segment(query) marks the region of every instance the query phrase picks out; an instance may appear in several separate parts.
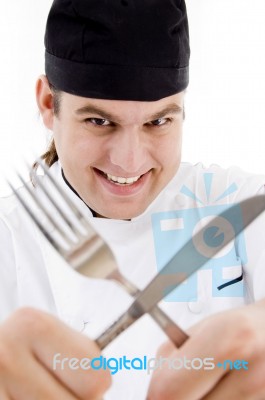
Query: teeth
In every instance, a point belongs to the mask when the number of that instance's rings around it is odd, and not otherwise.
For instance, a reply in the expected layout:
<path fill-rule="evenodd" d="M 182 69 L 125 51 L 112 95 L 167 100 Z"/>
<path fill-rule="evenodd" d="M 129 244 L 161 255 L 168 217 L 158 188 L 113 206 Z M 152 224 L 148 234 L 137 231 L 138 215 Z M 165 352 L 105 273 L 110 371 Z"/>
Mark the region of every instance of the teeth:
<path fill-rule="evenodd" d="M 109 181 L 110 180 L 116 182 L 120 184 L 131 184 L 137 181 L 140 177 L 140 176 L 128 178 L 121 177 L 117 177 L 109 174 L 106 174 Z"/>

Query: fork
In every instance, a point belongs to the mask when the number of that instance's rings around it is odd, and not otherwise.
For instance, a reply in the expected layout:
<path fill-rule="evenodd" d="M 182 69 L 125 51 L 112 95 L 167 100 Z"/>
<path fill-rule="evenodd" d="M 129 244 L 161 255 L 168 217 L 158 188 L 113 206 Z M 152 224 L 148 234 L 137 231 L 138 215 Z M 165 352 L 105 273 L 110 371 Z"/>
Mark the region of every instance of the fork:
<path fill-rule="evenodd" d="M 66 261 L 82 274 L 91 278 L 114 280 L 128 293 L 134 297 L 139 293 L 139 289 L 135 285 L 122 275 L 118 268 L 115 258 L 109 246 L 90 224 L 87 218 L 82 212 L 74 203 L 52 175 L 44 162 L 40 158 L 37 161 L 42 168 L 48 180 L 55 190 L 54 194 L 59 195 L 60 203 L 51 193 L 44 184 L 36 172 L 32 173 L 32 168 L 28 166 L 41 193 L 52 205 L 60 217 L 60 222 L 53 217 L 49 209 L 49 205 L 45 205 L 36 194 L 35 190 L 27 184 L 21 175 L 17 173 L 19 179 L 35 204 L 42 212 L 53 228 L 56 234 L 52 234 L 45 226 L 41 220 L 32 210 L 28 200 L 16 190 L 12 184 L 8 182 L 14 194 L 27 213 L 50 243 Z M 188 337 L 186 333 L 172 321 L 170 317 L 161 309 L 156 305 L 150 312 L 151 316 L 174 344 L 178 348 L 186 341 Z M 66 206 L 68 210 L 68 214 L 63 210 Z"/>

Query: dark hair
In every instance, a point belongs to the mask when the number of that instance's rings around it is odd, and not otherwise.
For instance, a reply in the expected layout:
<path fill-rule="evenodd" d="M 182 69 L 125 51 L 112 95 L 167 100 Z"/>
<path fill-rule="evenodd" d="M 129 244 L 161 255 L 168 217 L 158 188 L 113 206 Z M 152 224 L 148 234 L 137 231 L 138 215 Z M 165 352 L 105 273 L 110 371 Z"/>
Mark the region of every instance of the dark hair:
<path fill-rule="evenodd" d="M 48 147 L 45 153 L 43 153 L 40 157 L 45 163 L 48 167 L 51 167 L 58 159 L 58 155 L 57 153 L 55 144 L 54 139 L 52 139 L 48 146 Z M 53 111 L 55 116 L 59 116 L 62 92 L 51 84 L 49 84 L 51 90 L 53 95 Z M 39 164 L 36 160 L 33 165 L 33 172 L 37 170 Z M 31 179 L 32 181 L 32 176 Z"/>

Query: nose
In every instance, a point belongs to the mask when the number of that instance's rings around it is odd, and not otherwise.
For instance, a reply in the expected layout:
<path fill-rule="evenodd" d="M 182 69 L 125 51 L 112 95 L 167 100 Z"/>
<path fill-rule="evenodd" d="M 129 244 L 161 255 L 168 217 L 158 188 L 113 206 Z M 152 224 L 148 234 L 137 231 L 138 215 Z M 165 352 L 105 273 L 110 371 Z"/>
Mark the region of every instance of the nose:
<path fill-rule="evenodd" d="M 143 172 L 143 165 L 145 164 L 147 157 L 147 148 L 143 134 L 144 133 L 135 128 L 131 128 L 127 127 L 129 128 L 124 129 L 117 134 L 112 138 L 109 153 L 110 162 L 114 165 L 118 167 L 117 169 L 131 174 L 135 173 L 136 175 Z"/>

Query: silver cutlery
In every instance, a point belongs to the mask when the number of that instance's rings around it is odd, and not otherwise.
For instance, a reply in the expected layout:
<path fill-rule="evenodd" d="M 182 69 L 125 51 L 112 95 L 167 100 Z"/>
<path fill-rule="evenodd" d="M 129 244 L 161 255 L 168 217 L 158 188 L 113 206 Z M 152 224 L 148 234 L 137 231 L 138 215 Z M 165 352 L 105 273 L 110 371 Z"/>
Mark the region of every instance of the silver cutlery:
<path fill-rule="evenodd" d="M 120 284 L 131 296 L 138 296 L 140 292 L 136 286 L 122 275 L 119 270 L 113 254 L 110 248 L 100 235 L 96 232 L 89 222 L 89 220 L 73 202 L 65 191 L 51 174 L 48 168 L 42 160 L 38 160 L 50 185 L 53 187 L 53 191 L 47 188 L 40 177 L 35 173 L 32 176 L 36 185 L 35 189 L 31 183 L 26 183 L 22 176 L 18 173 L 19 178 L 34 204 L 43 214 L 47 222 L 52 227 L 54 232 L 50 232 L 43 220 L 33 212 L 31 205 L 28 199 L 17 190 L 8 182 L 14 194 L 25 210 L 38 227 L 49 242 L 68 263 L 78 270 L 81 274 L 94 278 L 113 280 Z M 188 337 L 171 319 L 157 305 L 149 310 L 152 317 L 169 338 L 177 347 L 181 346 Z M 55 218 L 51 211 L 51 204 L 57 212 L 59 219 Z M 41 193 L 42 199 L 36 194 L 37 190 Z M 29 167 L 30 172 L 32 173 L 31 167 Z"/>
<path fill-rule="evenodd" d="M 96 340 L 101 349 L 105 347 L 121 333 L 147 312 L 151 312 L 153 308 L 163 297 L 169 293 L 200 268 L 201 268 L 208 259 L 213 257 L 224 247 L 228 244 L 255 219 L 265 210 L 265 195 L 257 195 L 233 205 L 212 219 L 189 240 L 180 249 L 147 286 L 144 290 L 139 293 L 132 304 L 126 312 L 104 332 L 99 336 Z M 213 226 L 218 225 L 219 218 L 223 218 L 229 221 L 234 220 L 233 229 L 228 225 L 223 229 L 224 239 L 222 243 L 219 247 L 209 247 L 209 253 L 207 258 L 197 258 L 198 245 L 196 251 L 194 242 L 203 244 L 202 238 L 205 231 Z M 238 217 L 238 207 L 240 207 L 242 219 Z"/>

